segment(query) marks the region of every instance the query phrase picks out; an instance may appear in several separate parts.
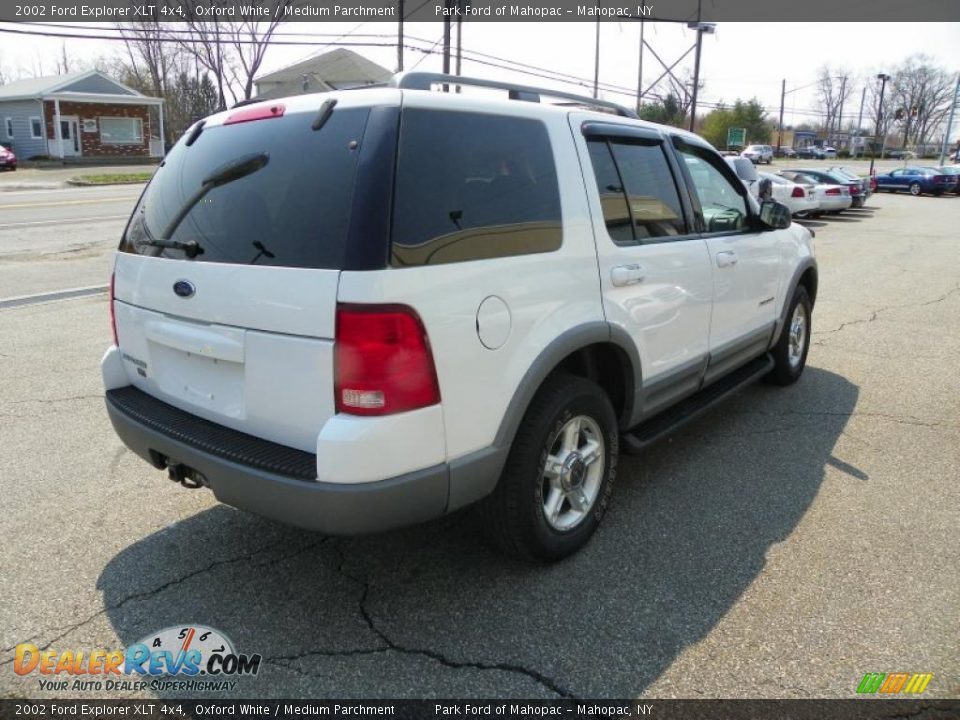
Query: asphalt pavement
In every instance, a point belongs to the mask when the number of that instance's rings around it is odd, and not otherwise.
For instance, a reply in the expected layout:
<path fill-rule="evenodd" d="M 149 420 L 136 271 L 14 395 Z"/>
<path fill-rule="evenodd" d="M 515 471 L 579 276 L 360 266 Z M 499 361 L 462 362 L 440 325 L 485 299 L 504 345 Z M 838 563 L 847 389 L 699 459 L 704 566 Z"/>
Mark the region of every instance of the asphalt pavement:
<path fill-rule="evenodd" d="M 143 185 L 119 185 L 102 187 L 0 192 L 0 300 L 10 297 L 105 284 L 109 279 L 111 251 L 117 246 L 125 224 L 142 190 Z"/>
<path fill-rule="evenodd" d="M 208 492 L 183 490 L 127 451 L 113 433 L 104 409 L 97 362 L 110 339 L 106 301 L 98 296 L 0 309 L 0 531 L 0 696 L 61 697 L 12 671 L 14 647 L 23 641 L 58 650 L 121 649 L 156 630 L 189 622 L 221 629 L 241 651 L 265 656 L 260 675 L 240 681 L 232 696 L 313 697 L 851 697 L 865 672 L 932 672 L 925 697 L 955 697 L 960 693 L 958 519 L 960 503 L 960 271 L 957 264 L 960 199 L 878 195 L 864 209 L 814 223 L 821 276 L 808 369 L 790 389 L 754 386 L 639 457 L 622 457 L 611 509 L 592 543 L 575 557 L 548 567 L 502 558 L 485 545 L 476 516 L 469 511 L 419 527 L 363 538 L 330 538 L 278 525 L 215 503 Z M 0 298 L 103 281 L 122 221 L 101 219 L 131 206 L 136 191 L 115 189 L 26 198 L 18 218 L 0 222 L 0 269 Z M 71 217 L 82 206 L 85 220 L 15 230 L 2 224 Z M 42 255 L 59 243 L 86 243 L 83 261 L 65 251 Z M 86 696 L 158 696 L 150 691 L 126 690 Z M 88 205 L 39 205 L 82 198 Z"/>

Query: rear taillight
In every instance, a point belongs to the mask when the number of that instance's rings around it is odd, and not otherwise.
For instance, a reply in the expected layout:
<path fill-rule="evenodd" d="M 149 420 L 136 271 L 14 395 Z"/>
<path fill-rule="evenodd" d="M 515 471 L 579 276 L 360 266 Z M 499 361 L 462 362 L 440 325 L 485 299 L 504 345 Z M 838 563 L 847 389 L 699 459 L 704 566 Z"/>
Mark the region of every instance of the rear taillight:
<path fill-rule="evenodd" d="M 118 347 L 119 345 L 116 320 L 114 304 L 115 298 L 115 274 L 111 275 L 109 290 L 109 316 L 110 320 L 113 344 Z"/>
<path fill-rule="evenodd" d="M 279 103 L 268 106 L 260 106 L 244 109 L 230 115 L 224 120 L 223 124 L 228 125 L 249 122 L 253 121 L 283 117 L 285 110 L 285 105 Z"/>
<path fill-rule="evenodd" d="M 793 188 L 791 193 L 791 197 L 796 198 L 801 198 L 805 197 L 805 192 L 803 188 L 799 186 Z"/>
<path fill-rule="evenodd" d="M 860 184 L 849 184 L 848 187 L 851 195 L 859 195 L 861 191 Z"/>
<path fill-rule="evenodd" d="M 335 358 L 335 399 L 337 412 L 366 416 L 385 415 L 417 409 L 439 403 L 440 397 L 437 377 L 427 334 L 419 317 L 412 308 L 399 305 L 359 305 L 341 304 L 337 308 Z"/>
<path fill-rule="evenodd" d="M 835 186 L 828 188 L 824 194 L 833 196 L 842 194 L 841 189 Z"/>

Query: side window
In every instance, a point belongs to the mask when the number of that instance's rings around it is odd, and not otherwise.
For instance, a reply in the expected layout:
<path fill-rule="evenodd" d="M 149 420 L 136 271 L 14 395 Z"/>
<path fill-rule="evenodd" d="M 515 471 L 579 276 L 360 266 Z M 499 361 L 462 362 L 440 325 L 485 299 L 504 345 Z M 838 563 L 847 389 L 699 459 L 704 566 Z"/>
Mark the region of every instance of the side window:
<path fill-rule="evenodd" d="M 618 244 L 638 242 L 687 234 L 687 230 L 676 185 L 661 144 L 615 139 L 596 139 L 587 140 L 606 225 L 612 240 Z"/>
<path fill-rule="evenodd" d="M 562 218 L 555 164 L 546 127 L 538 120 L 475 113 L 408 109 L 402 113 L 395 191 L 391 261 L 394 266 L 415 266 L 466 261 L 556 251 L 562 244 Z"/>
<path fill-rule="evenodd" d="M 678 148 L 691 178 L 694 189 L 700 203 L 703 223 L 706 233 L 743 231 L 748 227 L 748 214 L 746 198 L 733 185 L 715 164 L 723 161 L 708 156 L 708 151 L 701 151 L 688 145 L 680 144 Z"/>

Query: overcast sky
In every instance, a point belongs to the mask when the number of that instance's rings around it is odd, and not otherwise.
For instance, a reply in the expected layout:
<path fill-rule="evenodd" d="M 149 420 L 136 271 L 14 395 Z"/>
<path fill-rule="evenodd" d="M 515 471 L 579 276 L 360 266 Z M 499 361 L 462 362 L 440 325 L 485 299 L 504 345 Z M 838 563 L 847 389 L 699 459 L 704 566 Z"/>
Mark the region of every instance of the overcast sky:
<path fill-rule="evenodd" d="M 785 125 L 817 119 L 814 88 L 818 68 L 825 64 L 848 70 L 859 78 L 871 78 L 916 53 L 925 53 L 952 72 L 960 72 L 960 23 L 719 23 L 715 35 L 704 38 L 700 77 L 707 83 L 700 99 L 706 103 L 758 97 L 775 118 L 779 108 L 781 79 L 787 79 Z M 582 77 L 588 94 L 593 79 L 595 24 L 562 22 L 525 23 L 469 22 L 463 25 L 463 48 Z M 65 41 L 69 55 L 86 60 L 122 50 L 122 44 L 95 40 L 63 40 L 1 34 L 0 61 L 6 71 L 34 68 L 41 58 L 48 73 L 54 68 L 52 57 Z M 634 90 L 637 84 L 639 23 L 602 23 L 600 81 Z M 682 25 L 648 22 L 644 36 L 668 66 L 695 42 L 695 33 Z M 390 42 L 391 38 L 375 39 L 358 37 L 366 32 L 395 36 L 396 23 L 294 23 L 283 26 L 283 32 L 344 34 L 346 41 Z M 463 74 L 506 79 L 576 91 L 574 87 L 464 61 Z M 330 48 L 275 46 L 268 51 L 263 69 L 265 73 Z M 392 70 L 396 65 L 395 47 L 354 47 L 350 48 Z M 407 23 L 406 34 L 435 42 L 442 36 L 442 23 Z M 441 58 L 406 50 L 406 69 L 440 70 Z M 664 70 L 649 51 L 644 60 L 645 87 Z M 859 81 L 853 98 L 844 110 L 845 117 L 859 111 L 861 85 Z M 632 105 L 632 98 L 606 91 L 603 96 Z M 692 52 L 677 70 L 693 69 Z"/>

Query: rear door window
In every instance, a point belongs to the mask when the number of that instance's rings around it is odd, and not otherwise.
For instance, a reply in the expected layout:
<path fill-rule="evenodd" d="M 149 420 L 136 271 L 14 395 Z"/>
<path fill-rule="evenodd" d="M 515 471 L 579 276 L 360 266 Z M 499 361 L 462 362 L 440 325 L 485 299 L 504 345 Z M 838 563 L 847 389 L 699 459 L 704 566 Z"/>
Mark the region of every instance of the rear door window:
<path fill-rule="evenodd" d="M 658 240 L 686 234 L 687 229 L 676 185 L 661 143 L 615 138 L 589 138 L 588 146 L 606 225 L 611 238 L 618 244 Z"/>
<path fill-rule="evenodd" d="M 343 267 L 356 182 L 359 147 L 365 131 L 369 108 L 336 110 L 319 132 L 311 129 L 312 115 L 300 114 L 204 129 L 189 147 L 183 139 L 171 151 L 142 196 L 121 245 L 121 251 L 203 262 L 246 264 L 308 268 L 339 269 Z M 210 190 L 191 208 L 167 240 L 196 244 L 200 251 L 192 258 L 181 249 L 156 247 L 148 243 L 163 237 L 172 222 L 209 177 L 243 157 L 262 153 L 268 157 L 266 164 L 254 172 Z"/>
<path fill-rule="evenodd" d="M 464 112 L 438 111 L 410 108 L 402 112 L 396 179 L 392 239 L 392 264 L 399 267 L 457 262 L 555 251 L 562 244 L 562 218 L 556 170 L 546 126 L 539 120 Z"/>

